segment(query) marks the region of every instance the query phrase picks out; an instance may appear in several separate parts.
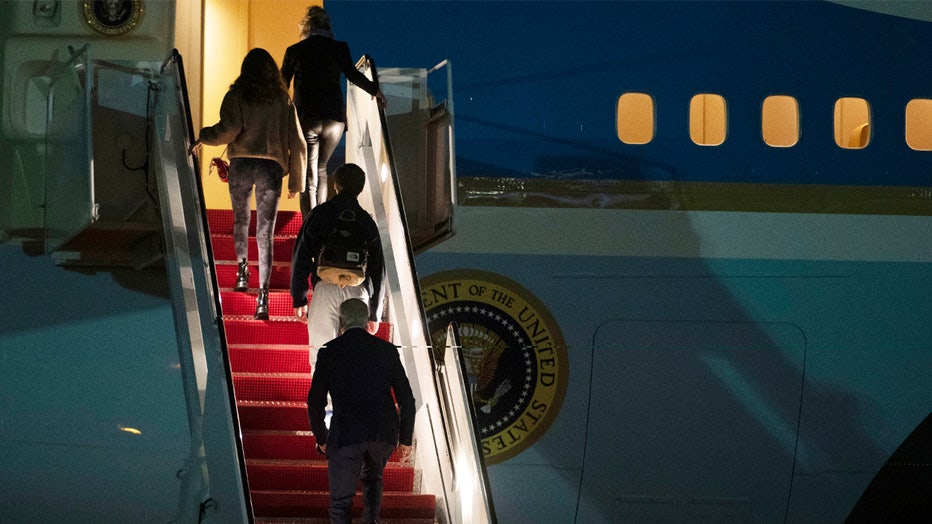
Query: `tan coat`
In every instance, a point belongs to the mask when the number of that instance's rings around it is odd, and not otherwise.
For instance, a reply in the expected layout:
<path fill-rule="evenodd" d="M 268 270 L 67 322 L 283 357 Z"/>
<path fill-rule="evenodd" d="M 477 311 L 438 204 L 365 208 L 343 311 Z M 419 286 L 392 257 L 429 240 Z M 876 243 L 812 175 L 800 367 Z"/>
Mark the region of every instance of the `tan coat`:
<path fill-rule="evenodd" d="M 206 144 L 216 146 L 228 144 L 227 155 L 230 159 L 241 157 L 270 159 L 279 163 L 289 178 L 288 183 L 289 192 L 302 193 L 306 188 L 307 145 L 293 103 L 277 100 L 259 104 L 245 104 L 236 89 L 230 89 L 225 95 L 220 108 L 220 121 L 215 125 L 203 128 L 198 140 Z"/>

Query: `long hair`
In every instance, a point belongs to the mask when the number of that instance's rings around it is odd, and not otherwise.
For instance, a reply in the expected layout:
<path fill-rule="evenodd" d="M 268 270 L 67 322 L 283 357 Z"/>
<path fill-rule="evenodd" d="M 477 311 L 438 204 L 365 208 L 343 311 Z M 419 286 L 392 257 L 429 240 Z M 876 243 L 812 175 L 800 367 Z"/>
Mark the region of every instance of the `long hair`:
<path fill-rule="evenodd" d="M 307 38 L 314 29 L 331 30 L 330 18 L 326 10 L 319 6 L 309 6 L 304 17 L 299 24 L 302 38 Z"/>
<path fill-rule="evenodd" d="M 264 48 L 254 48 L 247 53 L 242 63 L 240 75 L 229 88 L 239 90 L 245 103 L 256 103 L 272 99 L 280 98 L 288 101 L 289 94 L 276 61 Z"/>

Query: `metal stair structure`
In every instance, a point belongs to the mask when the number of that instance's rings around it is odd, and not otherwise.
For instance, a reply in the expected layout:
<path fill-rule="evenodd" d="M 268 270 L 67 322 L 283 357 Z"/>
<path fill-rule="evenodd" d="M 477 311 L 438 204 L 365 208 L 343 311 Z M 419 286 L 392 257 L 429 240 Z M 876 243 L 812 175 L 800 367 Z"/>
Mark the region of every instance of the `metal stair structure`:
<path fill-rule="evenodd" d="M 221 300 L 221 313 L 224 325 L 253 513 L 257 522 L 275 522 L 268 519 L 327 519 L 329 504 L 326 459 L 317 453 L 308 422 L 306 400 L 311 381 L 306 324 L 294 317 L 289 290 L 291 253 L 301 222 L 300 212 L 279 211 L 274 234 L 274 266 L 270 281 L 270 317 L 268 321 L 253 320 L 259 271 L 254 261 L 250 268 L 250 292 L 233 291 L 237 265 L 232 238 L 232 212 L 228 210 L 208 210 L 208 221 Z M 384 480 L 383 521 L 413 524 L 434 523 L 436 496 L 418 492 L 418 473 L 414 466 L 402 466 L 394 455 L 386 468 Z M 255 212 L 251 216 L 250 259 L 256 261 Z M 387 340 L 391 340 L 391 324 L 381 323 L 378 335 Z M 357 517 L 363 505 L 358 497 L 353 507 Z"/>

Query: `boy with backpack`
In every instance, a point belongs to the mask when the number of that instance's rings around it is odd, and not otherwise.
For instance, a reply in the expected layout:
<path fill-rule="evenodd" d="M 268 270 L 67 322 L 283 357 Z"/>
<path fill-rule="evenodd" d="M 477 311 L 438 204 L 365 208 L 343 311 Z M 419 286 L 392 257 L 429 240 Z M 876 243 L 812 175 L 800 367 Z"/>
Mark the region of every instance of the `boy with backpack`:
<path fill-rule="evenodd" d="M 307 318 L 311 366 L 315 366 L 317 350 L 324 344 L 339 335 L 339 306 L 346 300 L 357 297 L 369 305 L 369 331 L 375 332 L 375 323 L 381 320 L 383 301 L 384 263 L 378 228 L 370 214 L 359 205 L 357 198 L 366 183 L 365 172 L 358 166 L 348 162 L 333 172 L 336 194 L 331 200 L 321 203 L 310 212 L 303 223 L 295 244 L 291 266 L 290 292 L 292 297 L 295 317 Z M 309 305 L 307 297 L 309 276 L 313 287 L 312 298 Z"/>

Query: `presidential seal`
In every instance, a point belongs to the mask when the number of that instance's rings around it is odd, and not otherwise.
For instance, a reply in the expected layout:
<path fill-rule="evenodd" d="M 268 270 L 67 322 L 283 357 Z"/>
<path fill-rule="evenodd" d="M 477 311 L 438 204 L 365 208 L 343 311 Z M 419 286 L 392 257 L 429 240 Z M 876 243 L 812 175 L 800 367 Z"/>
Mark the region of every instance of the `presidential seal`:
<path fill-rule="evenodd" d="M 447 327 L 451 321 L 457 324 L 467 367 L 468 378 L 479 426 L 478 431 L 486 464 L 500 463 L 524 451 L 546 432 L 560 410 L 567 388 L 568 364 L 565 344 L 558 326 L 545 306 L 529 291 L 510 279 L 497 274 L 475 270 L 454 270 L 431 275 L 421 280 L 421 291 L 434 347 L 445 348 Z"/>
<path fill-rule="evenodd" d="M 137 26 L 143 11 L 142 0 L 84 0 L 83 7 L 85 18 L 89 26 L 101 33 L 109 36 L 125 34 Z"/>

